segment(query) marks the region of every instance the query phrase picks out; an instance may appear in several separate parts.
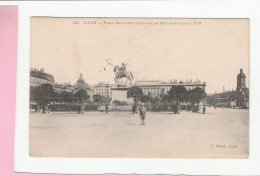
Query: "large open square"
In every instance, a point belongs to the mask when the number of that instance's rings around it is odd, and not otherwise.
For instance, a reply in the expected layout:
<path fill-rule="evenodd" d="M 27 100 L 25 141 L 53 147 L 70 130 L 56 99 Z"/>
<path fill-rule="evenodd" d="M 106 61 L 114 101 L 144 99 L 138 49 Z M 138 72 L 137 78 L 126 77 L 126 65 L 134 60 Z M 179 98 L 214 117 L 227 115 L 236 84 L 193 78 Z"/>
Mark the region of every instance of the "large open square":
<path fill-rule="evenodd" d="M 170 112 L 147 112 L 145 126 L 140 126 L 140 118 L 138 114 L 133 114 L 129 112 L 110 112 L 106 114 L 103 112 L 86 112 L 83 114 L 78 114 L 74 112 L 67 113 L 53 112 L 49 114 L 35 113 L 30 113 L 30 142 L 29 149 L 30 156 L 35 157 L 83 157 L 114 158 L 248 158 L 249 118 L 249 110 L 239 109 L 221 109 L 207 108 L 206 114 L 183 111 L 179 114 L 174 114 Z"/>

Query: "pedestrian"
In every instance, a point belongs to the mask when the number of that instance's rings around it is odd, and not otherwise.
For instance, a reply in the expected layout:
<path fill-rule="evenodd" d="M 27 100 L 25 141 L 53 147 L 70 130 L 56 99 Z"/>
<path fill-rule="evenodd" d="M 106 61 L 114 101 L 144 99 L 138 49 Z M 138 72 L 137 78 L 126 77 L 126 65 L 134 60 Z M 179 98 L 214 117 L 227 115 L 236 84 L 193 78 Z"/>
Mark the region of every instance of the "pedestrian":
<path fill-rule="evenodd" d="M 105 107 L 105 112 L 108 113 L 109 107 L 108 109 L 108 104 L 106 104 Z"/>
<path fill-rule="evenodd" d="M 145 125 L 145 120 L 146 112 L 146 108 L 144 104 L 145 103 L 142 103 L 139 108 L 140 115 L 141 121 L 141 125 Z"/>
<path fill-rule="evenodd" d="M 203 108 L 203 114 L 205 114 L 206 110 L 206 105 L 204 103 Z"/>
<path fill-rule="evenodd" d="M 136 111 L 136 106 L 134 104 L 132 109 L 133 115 Z"/>

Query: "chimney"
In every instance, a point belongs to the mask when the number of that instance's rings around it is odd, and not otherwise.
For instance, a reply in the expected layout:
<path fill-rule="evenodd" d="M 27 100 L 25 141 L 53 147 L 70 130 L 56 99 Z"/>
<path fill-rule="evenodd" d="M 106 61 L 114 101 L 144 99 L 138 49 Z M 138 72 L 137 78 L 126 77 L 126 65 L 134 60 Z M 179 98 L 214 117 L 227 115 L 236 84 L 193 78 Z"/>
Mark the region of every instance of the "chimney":
<path fill-rule="evenodd" d="M 44 73 L 44 69 L 42 68 L 39 70 L 43 73 Z"/>
<path fill-rule="evenodd" d="M 223 92 L 225 92 L 225 86 L 223 86 Z"/>

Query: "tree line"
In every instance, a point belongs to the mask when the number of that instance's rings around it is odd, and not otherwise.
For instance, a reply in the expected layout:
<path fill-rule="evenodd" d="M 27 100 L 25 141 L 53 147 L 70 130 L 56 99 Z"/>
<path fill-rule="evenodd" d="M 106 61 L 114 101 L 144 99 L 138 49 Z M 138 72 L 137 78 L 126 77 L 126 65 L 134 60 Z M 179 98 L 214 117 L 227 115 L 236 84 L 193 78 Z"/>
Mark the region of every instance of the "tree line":
<path fill-rule="evenodd" d="M 194 89 L 188 91 L 184 86 L 172 86 L 169 92 L 165 93 L 165 91 L 161 91 L 159 96 L 152 96 L 149 92 L 146 96 L 143 92 L 142 89 L 137 86 L 133 86 L 129 88 L 127 94 L 127 98 L 132 97 L 136 105 L 139 102 L 147 103 L 149 105 L 155 110 L 166 110 L 172 105 L 178 104 L 187 105 L 192 105 L 190 106 L 198 105 L 206 96 L 205 90 L 199 87 L 197 87 Z"/>
<path fill-rule="evenodd" d="M 42 84 L 42 85 L 35 87 L 31 86 L 30 91 L 30 102 L 34 102 L 38 105 L 42 106 L 43 105 L 47 105 L 51 103 L 58 103 L 73 104 L 71 103 L 80 104 L 88 104 L 95 103 L 101 105 L 109 103 L 111 100 L 111 98 L 100 95 L 94 95 L 93 97 L 93 101 L 90 101 L 90 96 L 86 90 L 82 89 L 75 92 L 65 92 L 67 91 L 60 92 L 56 92 L 52 85 L 48 84 Z"/>
<path fill-rule="evenodd" d="M 206 96 L 205 90 L 199 87 L 188 91 L 184 86 L 172 86 L 170 90 L 166 93 L 162 90 L 159 96 L 154 97 L 149 92 L 146 96 L 140 87 L 136 86 L 131 86 L 127 91 L 127 98 L 133 98 L 135 105 L 139 102 L 146 103 L 151 106 L 155 109 L 161 110 L 169 108 L 170 105 L 174 104 L 179 103 L 183 105 L 196 105 L 202 101 Z M 30 92 L 30 102 L 34 102 L 38 105 L 47 105 L 51 103 L 65 103 L 70 104 L 74 103 L 79 104 L 88 104 L 95 103 L 99 105 L 106 105 L 111 103 L 111 97 L 108 97 L 100 95 L 93 95 L 93 99 L 94 100 L 90 101 L 90 96 L 86 90 L 79 90 L 76 92 L 56 92 L 52 85 L 48 84 L 43 84 L 36 87 L 31 87 Z"/>

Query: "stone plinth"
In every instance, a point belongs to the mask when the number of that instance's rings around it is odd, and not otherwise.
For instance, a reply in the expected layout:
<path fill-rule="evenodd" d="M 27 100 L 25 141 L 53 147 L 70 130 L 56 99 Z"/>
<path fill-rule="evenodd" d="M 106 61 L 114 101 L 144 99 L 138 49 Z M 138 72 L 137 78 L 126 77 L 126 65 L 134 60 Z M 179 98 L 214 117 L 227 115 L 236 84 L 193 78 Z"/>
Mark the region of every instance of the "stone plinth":
<path fill-rule="evenodd" d="M 110 90 L 112 90 L 112 102 L 116 100 L 120 102 L 126 102 L 128 104 L 132 104 L 134 103 L 133 98 L 127 98 L 127 93 L 128 87 L 124 85 L 119 85 L 116 87 L 114 87 Z"/>

